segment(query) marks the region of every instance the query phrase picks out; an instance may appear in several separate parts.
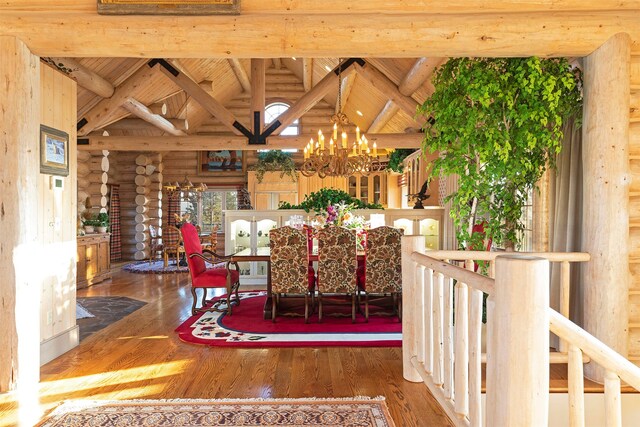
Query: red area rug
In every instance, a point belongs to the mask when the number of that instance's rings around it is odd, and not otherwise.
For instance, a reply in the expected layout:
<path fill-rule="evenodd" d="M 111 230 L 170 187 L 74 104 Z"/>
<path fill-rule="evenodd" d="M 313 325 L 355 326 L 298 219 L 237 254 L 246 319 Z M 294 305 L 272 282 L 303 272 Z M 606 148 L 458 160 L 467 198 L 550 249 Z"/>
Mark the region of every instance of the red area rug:
<path fill-rule="evenodd" d="M 217 312 L 208 312 L 192 316 L 176 329 L 180 339 L 186 342 L 216 346 L 257 348 L 276 347 L 312 347 L 333 346 L 366 347 L 401 347 L 401 322 L 395 317 L 375 315 L 375 310 L 371 311 L 369 322 L 365 323 L 364 316 L 358 315 L 354 324 L 349 317 L 337 317 L 323 316 L 323 323 L 318 323 L 317 312 L 310 317 L 310 323 L 304 324 L 304 317 L 295 317 L 279 316 L 274 324 L 271 320 L 263 320 L 263 308 L 266 297 L 266 291 L 240 292 L 241 305 L 234 307 L 232 316 Z M 322 311 L 326 314 L 330 312 L 329 306 Z"/>

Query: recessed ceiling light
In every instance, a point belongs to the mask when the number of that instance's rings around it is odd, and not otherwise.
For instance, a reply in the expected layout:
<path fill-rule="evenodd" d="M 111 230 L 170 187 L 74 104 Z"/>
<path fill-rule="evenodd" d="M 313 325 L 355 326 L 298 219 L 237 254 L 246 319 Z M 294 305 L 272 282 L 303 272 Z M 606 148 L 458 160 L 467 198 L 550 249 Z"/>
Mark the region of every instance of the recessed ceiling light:
<path fill-rule="evenodd" d="M 363 113 L 361 111 L 357 110 L 356 112 L 359 116 L 363 116 Z"/>
<path fill-rule="evenodd" d="M 330 72 L 333 70 L 327 65 L 326 64 L 324 68 L 329 72 Z"/>
<path fill-rule="evenodd" d="M 298 59 L 296 57 L 292 57 L 292 58 L 294 61 Z"/>

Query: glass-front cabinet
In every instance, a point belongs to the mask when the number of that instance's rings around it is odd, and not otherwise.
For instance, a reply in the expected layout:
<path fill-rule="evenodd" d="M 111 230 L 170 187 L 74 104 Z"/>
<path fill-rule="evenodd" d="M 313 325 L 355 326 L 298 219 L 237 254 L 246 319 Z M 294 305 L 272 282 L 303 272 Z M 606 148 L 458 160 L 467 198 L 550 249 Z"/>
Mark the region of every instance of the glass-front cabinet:
<path fill-rule="evenodd" d="M 348 178 L 348 192 L 351 196 L 360 200 L 366 203 L 374 203 L 386 206 L 387 204 L 387 174 L 383 172 L 378 173 L 373 173 L 367 176 L 357 175 L 353 175 Z"/>
<path fill-rule="evenodd" d="M 255 249 L 269 246 L 269 231 L 274 228 L 289 225 L 291 221 L 298 223 L 303 222 L 309 224 L 314 220 L 314 212 L 308 213 L 302 210 L 270 210 L 266 211 L 250 210 L 226 210 L 225 215 L 225 246 L 226 254 L 230 255 L 248 248 Z M 419 234 L 425 236 L 425 250 L 436 250 L 442 248 L 444 224 L 443 218 L 444 209 L 440 207 L 425 207 L 425 209 L 395 209 L 373 210 L 354 210 L 353 214 L 363 216 L 372 228 L 384 225 L 389 225 L 403 229 L 405 235 L 412 235 Z M 265 284 L 267 276 L 267 262 L 246 262 L 239 263 L 241 274 L 240 282 L 244 285 Z"/>

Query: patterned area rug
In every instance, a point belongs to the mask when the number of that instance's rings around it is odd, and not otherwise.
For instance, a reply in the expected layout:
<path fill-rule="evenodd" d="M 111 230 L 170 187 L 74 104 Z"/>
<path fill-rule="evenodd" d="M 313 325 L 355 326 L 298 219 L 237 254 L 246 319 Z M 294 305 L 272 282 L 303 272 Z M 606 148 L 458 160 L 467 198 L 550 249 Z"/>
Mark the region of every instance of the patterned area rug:
<path fill-rule="evenodd" d="M 365 323 L 364 315 L 357 315 L 355 324 L 351 322 L 351 317 L 337 317 L 323 316 L 323 323 L 318 323 L 317 312 L 312 315 L 308 324 L 304 323 L 304 317 L 291 317 L 279 316 L 274 324 L 271 320 L 263 320 L 263 308 L 266 297 L 266 291 L 240 292 L 241 304 L 234 308 L 231 316 L 218 312 L 205 312 L 191 317 L 176 329 L 181 340 L 192 343 L 217 346 L 263 348 L 270 347 L 311 347 L 334 346 L 369 347 L 398 347 L 402 345 L 401 323 L 397 317 L 376 315 L 378 310 L 372 306 L 369 322 Z M 330 307 L 325 306 L 323 313 L 330 314 Z M 350 306 L 346 308 L 350 312 Z"/>
<path fill-rule="evenodd" d="M 148 260 L 144 260 L 127 264 L 122 267 L 122 270 L 127 271 L 132 273 L 151 274 L 187 273 L 189 271 L 187 266 L 176 265 L 174 261 L 170 261 L 167 267 L 165 269 L 163 260 L 154 261 L 150 263 Z"/>
<path fill-rule="evenodd" d="M 395 426 L 382 397 L 374 398 L 356 397 L 339 399 L 264 399 L 184 400 L 145 400 L 106 402 L 79 401 L 66 403 L 59 407 L 46 419 L 37 426 L 43 427 L 78 426 L 243 426 L 341 426 L 368 427 L 390 427 Z"/>
<path fill-rule="evenodd" d="M 80 329 L 80 342 L 90 335 L 102 329 L 134 312 L 146 304 L 146 302 L 140 301 L 126 297 L 118 296 L 101 296 L 99 297 L 81 297 L 77 298 L 77 302 L 83 307 L 87 309 L 92 315 L 91 317 L 78 319 L 77 323 Z"/>

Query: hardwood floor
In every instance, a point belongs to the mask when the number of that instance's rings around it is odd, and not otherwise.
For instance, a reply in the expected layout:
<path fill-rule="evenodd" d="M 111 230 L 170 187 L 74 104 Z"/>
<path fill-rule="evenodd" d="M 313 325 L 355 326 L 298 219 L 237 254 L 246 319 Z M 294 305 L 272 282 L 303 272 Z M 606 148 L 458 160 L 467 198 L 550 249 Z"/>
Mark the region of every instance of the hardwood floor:
<path fill-rule="evenodd" d="M 78 296 L 117 295 L 147 301 L 146 305 L 130 315 L 85 339 L 81 345 L 44 366 L 41 371 L 40 409 L 46 411 L 68 399 L 130 399 L 304 397 L 384 396 L 397 426 L 450 426 L 450 423 L 424 385 L 404 381 L 402 377 L 401 348 L 314 348 L 240 349 L 220 348 L 184 343 L 177 338 L 173 330 L 189 316 L 191 298 L 186 274 L 151 275 L 116 272 L 112 280 L 78 291 Z M 18 417 L 15 395 L 0 396 L 0 426 L 13 425 Z"/>

